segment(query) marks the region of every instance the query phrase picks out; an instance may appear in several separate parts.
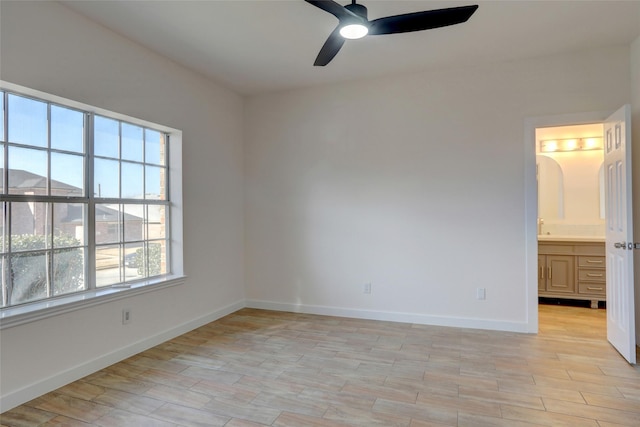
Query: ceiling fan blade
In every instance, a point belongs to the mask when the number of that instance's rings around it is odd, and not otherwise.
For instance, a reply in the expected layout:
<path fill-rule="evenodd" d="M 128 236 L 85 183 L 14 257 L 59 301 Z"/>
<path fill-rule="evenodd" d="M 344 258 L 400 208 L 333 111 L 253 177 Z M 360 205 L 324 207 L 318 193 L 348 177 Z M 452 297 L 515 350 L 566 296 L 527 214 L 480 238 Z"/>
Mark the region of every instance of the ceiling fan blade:
<path fill-rule="evenodd" d="M 369 35 L 375 35 L 401 33 L 432 29 L 466 22 L 477 9 L 477 5 L 466 6 L 411 13 L 386 17 L 373 20 L 369 22 Z"/>
<path fill-rule="evenodd" d="M 341 27 L 339 24 L 338 26 L 330 35 L 322 47 L 314 63 L 314 66 L 324 66 L 328 64 L 335 56 L 339 51 L 343 45 L 346 40 L 340 35 L 339 31 Z"/>
<path fill-rule="evenodd" d="M 356 14 L 350 11 L 341 5 L 332 0 L 304 0 L 307 2 L 335 16 L 340 20 L 346 19 L 359 18 Z"/>

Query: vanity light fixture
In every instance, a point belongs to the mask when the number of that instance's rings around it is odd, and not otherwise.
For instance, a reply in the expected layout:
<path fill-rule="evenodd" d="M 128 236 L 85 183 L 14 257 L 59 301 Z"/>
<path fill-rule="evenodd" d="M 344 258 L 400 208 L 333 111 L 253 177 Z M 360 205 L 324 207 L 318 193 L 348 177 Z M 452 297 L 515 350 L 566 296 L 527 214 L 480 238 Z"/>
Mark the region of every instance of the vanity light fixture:
<path fill-rule="evenodd" d="M 561 139 L 541 140 L 539 143 L 539 148 L 540 152 L 563 152 L 578 151 L 603 150 L 603 137 L 596 137 L 574 138 Z"/>

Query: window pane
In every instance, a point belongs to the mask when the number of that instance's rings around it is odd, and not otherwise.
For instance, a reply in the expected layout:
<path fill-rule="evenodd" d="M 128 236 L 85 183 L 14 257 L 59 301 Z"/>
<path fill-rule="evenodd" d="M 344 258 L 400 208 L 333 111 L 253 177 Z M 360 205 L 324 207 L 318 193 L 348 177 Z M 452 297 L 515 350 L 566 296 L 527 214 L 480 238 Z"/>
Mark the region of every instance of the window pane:
<path fill-rule="evenodd" d="M 4 194 L 4 150 L 5 144 L 0 144 L 0 194 Z"/>
<path fill-rule="evenodd" d="M 122 123 L 122 159 L 137 161 L 142 162 L 143 160 L 143 128 L 141 127 L 125 123 Z"/>
<path fill-rule="evenodd" d="M 145 166 L 146 179 L 145 182 L 145 198 L 152 200 L 165 200 L 165 185 L 166 171 L 164 168 L 153 166 Z"/>
<path fill-rule="evenodd" d="M 143 243 L 138 243 L 132 244 L 125 245 L 124 266 L 125 264 L 125 280 L 129 281 L 141 278 L 146 277 L 145 270 L 145 256 Z"/>
<path fill-rule="evenodd" d="M 122 198 L 137 199 L 142 199 L 144 196 L 144 190 L 143 165 L 134 163 L 122 162 L 121 166 L 122 170 Z"/>
<path fill-rule="evenodd" d="M 86 205 L 78 203 L 53 203 L 53 210 L 54 232 L 53 243 L 55 248 L 68 247 L 74 247 L 83 246 L 85 241 L 85 231 Z"/>
<path fill-rule="evenodd" d="M 143 240 L 144 206 L 142 205 L 124 205 L 124 241 L 136 241 Z"/>
<path fill-rule="evenodd" d="M 50 227 L 50 204 L 41 202 L 13 202 L 11 205 L 11 251 L 13 252 L 43 249 L 51 247 L 49 227 Z"/>
<path fill-rule="evenodd" d="M 6 207 L 5 202 L 0 202 L 0 253 L 6 252 L 7 246 L 5 231 L 6 230 L 5 225 L 5 219 L 6 221 L 5 212 Z"/>
<path fill-rule="evenodd" d="M 84 248 L 66 248 L 68 249 L 57 250 L 53 251 L 53 295 L 59 295 L 84 290 L 84 266 L 85 252 Z"/>
<path fill-rule="evenodd" d="M 154 276 L 167 273 L 166 258 L 167 260 L 166 254 L 167 242 L 163 240 L 163 241 L 148 242 L 148 270 L 149 276 Z"/>
<path fill-rule="evenodd" d="M 51 105 L 51 148 L 68 151 L 72 151 L 80 153 L 84 153 L 84 116 L 82 112 L 54 105 Z"/>
<path fill-rule="evenodd" d="M 8 275 L 9 268 L 8 261 L 8 257 L 4 256 L 0 256 L 0 290 L 1 294 L 0 298 L 1 306 L 4 307 L 9 305 L 9 301 L 7 300 L 8 296 L 7 294 L 9 285 L 8 280 L 9 282 L 9 273 Z"/>
<path fill-rule="evenodd" d="M 166 219 L 167 211 L 166 206 L 160 205 L 148 205 L 147 227 L 148 231 L 148 239 L 160 239 L 166 237 Z"/>
<path fill-rule="evenodd" d="M 48 262 L 46 252 L 37 252 L 35 253 L 13 254 L 10 267 L 10 274 L 13 280 L 13 286 L 10 298 L 10 304 L 17 304 L 44 298 L 47 297 L 47 291 L 48 287 L 47 280 L 47 276 Z"/>
<path fill-rule="evenodd" d="M 8 159 L 9 167 L 8 187 L 11 194 L 42 195 L 47 195 L 47 155 L 46 151 L 14 147 L 9 147 Z"/>
<path fill-rule="evenodd" d="M 122 258 L 119 245 L 114 245 L 112 246 L 105 246 L 96 248 L 96 286 L 99 287 L 111 285 L 122 282 L 121 278 L 122 264 Z"/>
<path fill-rule="evenodd" d="M 5 112 L 4 105 L 4 92 L 0 91 L 0 140 L 5 141 L 4 128 L 4 110 Z"/>
<path fill-rule="evenodd" d="M 119 154 L 119 121 L 114 120 L 99 116 L 95 116 L 94 121 L 94 154 L 98 156 L 102 156 L 114 158 L 118 158 Z"/>
<path fill-rule="evenodd" d="M 34 100 L 11 94 L 8 95 L 8 137 L 10 142 L 41 147 L 47 147 L 48 139 L 47 104 L 44 102 Z"/>
<path fill-rule="evenodd" d="M 145 128 L 145 162 L 148 163 L 163 165 L 165 164 L 165 135 L 159 132 Z"/>
<path fill-rule="evenodd" d="M 97 198 L 119 198 L 119 162 L 114 160 L 94 159 L 94 193 Z"/>
<path fill-rule="evenodd" d="M 120 242 L 121 238 L 120 228 L 121 220 L 119 205 L 96 204 L 95 211 L 95 236 L 96 244 L 113 243 Z"/>
<path fill-rule="evenodd" d="M 63 154 L 62 153 L 51 153 L 51 196 L 61 196 L 80 197 L 84 195 L 84 157 L 80 155 Z"/>

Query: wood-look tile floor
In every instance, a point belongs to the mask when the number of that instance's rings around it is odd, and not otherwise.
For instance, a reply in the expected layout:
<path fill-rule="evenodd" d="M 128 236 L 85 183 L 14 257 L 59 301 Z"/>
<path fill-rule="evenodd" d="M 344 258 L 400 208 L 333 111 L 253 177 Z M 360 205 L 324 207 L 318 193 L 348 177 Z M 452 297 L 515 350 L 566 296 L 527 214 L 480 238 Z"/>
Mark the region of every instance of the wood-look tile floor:
<path fill-rule="evenodd" d="M 535 335 L 440 327 L 244 309 L 160 345 L 4 413 L 0 419 L 4 426 L 216 426 L 239 427 L 272 426 L 535 426 L 640 426 L 640 370 L 626 363 L 606 341 L 605 310 L 540 305 L 540 333 Z"/>

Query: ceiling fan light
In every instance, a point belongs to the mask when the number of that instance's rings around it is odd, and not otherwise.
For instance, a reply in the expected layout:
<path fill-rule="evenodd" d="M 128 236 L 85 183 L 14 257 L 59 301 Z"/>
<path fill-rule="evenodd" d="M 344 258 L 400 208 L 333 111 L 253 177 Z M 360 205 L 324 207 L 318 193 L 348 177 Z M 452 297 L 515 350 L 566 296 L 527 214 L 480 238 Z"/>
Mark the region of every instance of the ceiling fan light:
<path fill-rule="evenodd" d="M 368 31 L 368 27 L 362 24 L 349 24 L 342 27 L 340 31 L 341 36 L 347 39 L 358 39 L 363 37 L 367 35 Z"/>

